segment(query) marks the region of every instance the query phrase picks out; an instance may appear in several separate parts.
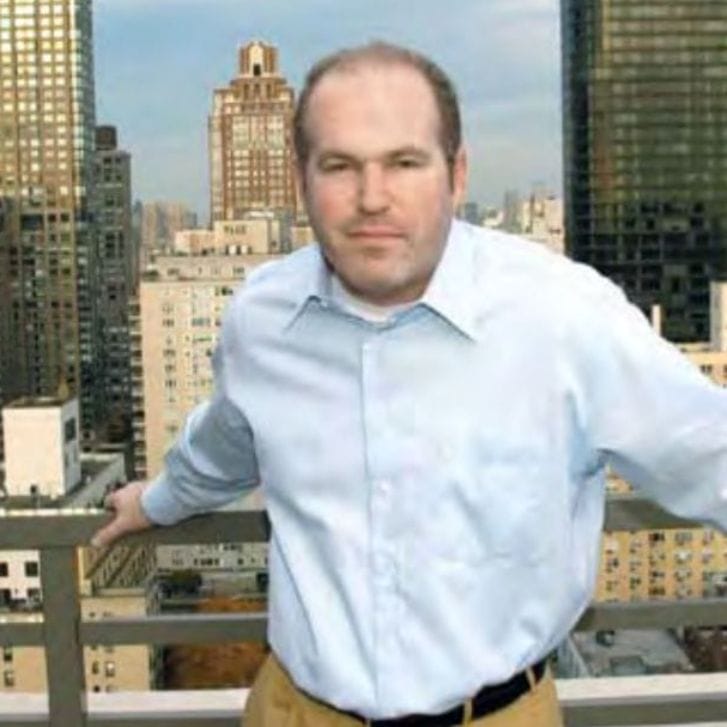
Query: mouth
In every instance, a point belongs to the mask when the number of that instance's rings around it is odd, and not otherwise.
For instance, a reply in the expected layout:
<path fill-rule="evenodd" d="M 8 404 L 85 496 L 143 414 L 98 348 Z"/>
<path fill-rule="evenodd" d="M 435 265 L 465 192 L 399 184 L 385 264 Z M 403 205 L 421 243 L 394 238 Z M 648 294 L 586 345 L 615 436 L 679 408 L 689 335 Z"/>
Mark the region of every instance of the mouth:
<path fill-rule="evenodd" d="M 353 238 L 364 239 L 399 238 L 403 237 L 404 233 L 400 229 L 386 226 L 375 226 L 369 225 L 355 228 L 348 231 L 348 236 Z"/>

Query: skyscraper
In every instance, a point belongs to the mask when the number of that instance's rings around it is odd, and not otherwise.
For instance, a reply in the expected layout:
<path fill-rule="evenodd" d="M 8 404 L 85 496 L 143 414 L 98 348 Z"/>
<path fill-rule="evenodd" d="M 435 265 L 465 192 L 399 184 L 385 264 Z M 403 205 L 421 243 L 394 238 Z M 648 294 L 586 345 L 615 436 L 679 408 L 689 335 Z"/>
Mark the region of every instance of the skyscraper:
<path fill-rule="evenodd" d="M 0 193 L 4 215 L 4 230 L 0 234 L 0 284 L 3 288 L 0 351 L 0 390 L 4 402 L 21 395 L 52 395 L 67 391 L 80 393 L 84 434 L 92 436 L 101 412 L 103 374 L 96 356 L 99 330 L 96 303 L 98 281 L 93 184 L 94 140 L 94 99 L 91 0 L 3 0 L 0 4 Z"/>
<path fill-rule="evenodd" d="M 711 0 L 562 0 L 564 128 L 567 249 L 574 258 L 591 264 L 618 283 L 646 313 L 657 302 L 664 312 L 663 333 L 676 342 L 708 338 L 709 279 L 724 277 L 727 270 L 727 22 L 727 3 Z"/>
<path fill-rule="evenodd" d="M 106 418 L 108 424 L 105 439 L 117 442 L 129 442 L 131 438 L 131 389 L 129 321 L 129 299 L 137 290 L 139 273 L 138 252 L 132 234 L 131 211 L 131 163 L 129 153 L 118 148 L 116 129 L 110 125 L 96 128 L 96 159 L 95 177 L 98 204 L 99 270 L 101 282 L 99 300 L 105 376 Z"/>
<path fill-rule="evenodd" d="M 255 40 L 239 49 L 239 74 L 225 88 L 215 89 L 209 127 L 211 198 L 211 222 L 238 219 L 251 210 L 267 209 L 289 214 L 292 219 L 297 208 L 294 175 L 292 132 L 292 121 L 294 105 L 294 92 L 280 73 L 277 48 Z"/>

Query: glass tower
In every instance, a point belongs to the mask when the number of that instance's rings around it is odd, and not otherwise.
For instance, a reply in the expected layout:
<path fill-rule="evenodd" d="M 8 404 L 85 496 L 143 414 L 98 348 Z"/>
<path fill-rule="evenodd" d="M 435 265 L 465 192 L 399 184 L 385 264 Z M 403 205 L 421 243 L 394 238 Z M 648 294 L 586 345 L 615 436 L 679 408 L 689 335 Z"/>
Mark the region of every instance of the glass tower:
<path fill-rule="evenodd" d="M 675 341 L 704 340 L 709 334 L 709 279 L 724 279 L 727 273 L 727 2 L 723 0 L 562 0 L 564 143 L 567 250 L 574 259 L 591 264 L 624 288 L 628 296 L 648 314 L 654 303 L 662 306 L 664 336 Z"/>
<path fill-rule="evenodd" d="M 0 0 L 0 198 L 3 214 L 0 242 L 0 319 L 0 404 L 19 396 L 80 395 L 84 434 L 91 439 L 103 409 L 103 368 L 100 360 L 97 303 L 98 280 L 93 181 L 95 109 L 94 97 L 91 0 Z"/>

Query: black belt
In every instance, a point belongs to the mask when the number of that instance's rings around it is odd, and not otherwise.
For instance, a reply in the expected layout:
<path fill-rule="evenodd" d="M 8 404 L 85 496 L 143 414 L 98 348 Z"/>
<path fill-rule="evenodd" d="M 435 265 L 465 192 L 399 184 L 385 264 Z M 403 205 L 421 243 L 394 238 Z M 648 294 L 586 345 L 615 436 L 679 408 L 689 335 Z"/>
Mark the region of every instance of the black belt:
<path fill-rule="evenodd" d="M 530 689 L 530 682 L 525 670 L 516 674 L 508 681 L 495 685 L 485 686 L 471 698 L 472 706 L 472 719 L 478 719 L 497 711 L 511 704 Z M 408 715 L 397 718 L 387 719 L 369 720 L 355 713 L 346 712 L 351 716 L 360 720 L 371 727 L 452 727 L 463 724 L 466 706 L 462 704 L 447 711 L 436 715 Z M 547 660 L 543 659 L 531 667 L 535 682 L 539 682 L 545 671 Z"/>

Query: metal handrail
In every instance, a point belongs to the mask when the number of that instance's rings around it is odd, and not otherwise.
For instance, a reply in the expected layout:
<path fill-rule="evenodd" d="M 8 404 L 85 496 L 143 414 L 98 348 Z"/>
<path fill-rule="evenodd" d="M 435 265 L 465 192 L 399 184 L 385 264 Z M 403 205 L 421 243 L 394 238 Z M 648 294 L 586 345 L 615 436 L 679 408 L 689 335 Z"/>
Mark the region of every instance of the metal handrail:
<path fill-rule="evenodd" d="M 84 644 L 158 644 L 260 641 L 265 639 L 266 613 L 215 614 L 159 614 L 142 617 L 82 621 L 78 589 L 76 547 L 87 545 L 92 534 L 110 517 L 101 510 L 70 510 L 0 511 L 0 549 L 39 550 L 43 604 L 43 623 L 0 623 L 0 643 L 18 646 L 45 646 L 48 684 L 49 727 L 85 727 L 90 724 L 113 724 L 113 719 L 89 718 L 83 663 Z M 727 622 L 727 604 L 719 599 L 697 599 L 688 601 L 668 601 L 619 604 L 593 604 L 582 617 L 575 629 L 670 628 L 687 624 L 716 625 Z M 159 544 L 206 544 L 226 542 L 266 542 L 270 532 L 265 513 L 259 510 L 236 509 L 196 517 L 169 528 L 156 528 L 122 539 L 123 545 Z M 699 527 L 696 523 L 678 518 L 633 495 L 614 495 L 608 497 L 604 528 L 610 531 Z M 727 720 L 727 693 L 723 698 L 707 699 L 710 708 L 700 711 L 697 702 L 684 700 L 668 713 L 645 702 L 639 724 L 650 723 L 652 713 L 664 722 L 677 715 L 688 714 L 690 720 L 723 718 Z M 564 705 L 568 725 L 630 723 L 616 704 L 605 711 L 618 717 L 618 722 L 599 721 L 610 717 L 593 717 L 603 712 L 602 701 L 590 705 L 582 701 Z M 165 722 L 149 718 L 145 724 L 161 727 Z M 214 724 L 200 721 L 188 724 Z"/>

